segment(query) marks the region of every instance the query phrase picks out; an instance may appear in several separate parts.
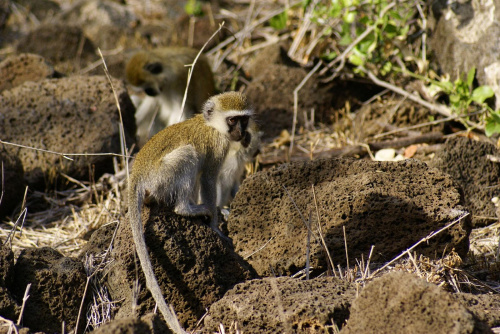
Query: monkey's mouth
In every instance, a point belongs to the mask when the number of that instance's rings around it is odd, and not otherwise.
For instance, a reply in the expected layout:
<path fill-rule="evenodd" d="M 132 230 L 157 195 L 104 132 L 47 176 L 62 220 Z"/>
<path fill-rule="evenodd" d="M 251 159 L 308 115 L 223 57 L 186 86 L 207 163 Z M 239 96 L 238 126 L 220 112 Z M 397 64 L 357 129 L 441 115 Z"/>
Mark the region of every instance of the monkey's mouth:
<path fill-rule="evenodd" d="M 158 95 L 159 94 L 157 90 L 153 88 L 149 87 L 148 87 L 144 89 L 144 91 L 148 96 L 152 96 L 153 97 Z"/>

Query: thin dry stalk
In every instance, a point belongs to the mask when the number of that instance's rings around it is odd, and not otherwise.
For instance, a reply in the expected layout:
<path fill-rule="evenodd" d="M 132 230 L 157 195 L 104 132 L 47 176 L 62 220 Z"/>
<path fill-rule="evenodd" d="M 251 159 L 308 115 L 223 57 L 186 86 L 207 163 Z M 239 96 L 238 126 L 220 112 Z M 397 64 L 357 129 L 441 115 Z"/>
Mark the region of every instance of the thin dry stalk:
<path fill-rule="evenodd" d="M 87 293 L 89 284 L 91 277 L 92 276 L 87 276 L 86 282 L 85 286 L 84 291 L 79 309 L 76 323 L 75 328 L 75 334 L 78 333 L 79 323 L 83 307 L 85 298 Z"/>
<path fill-rule="evenodd" d="M 371 258 L 373 253 L 374 247 L 374 245 L 372 245 L 370 251 L 369 255 L 365 269 L 365 270 L 362 275 L 362 278 L 365 279 L 369 277 L 370 275 L 369 270 L 370 272 L 369 265 L 370 267 Z"/>
<path fill-rule="evenodd" d="M 347 270 L 349 270 L 349 263 L 348 250 L 346 234 L 345 225 L 343 225 L 343 230 L 344 242 L 345 248 L 346 260 Z"/>
<path fill-rule="evenodd" d="M 18 318 L 17 325 L 19 326 L 21 323 L 25 307 L 27 301 L 29 297 L 29 292 L 31 285 L 31 283 L 28 283 L 24 294 L 21 310 Z"/>
<path fill-rule="evenodd" d="M 2 160 L 1 165 L 1 187 L 0 200 L 0 204 L 1 204 L 3 199 L 4 193 L 4 165 Z"/>
<path fill-rule="evenodd" d="M 120 124 L 120 136 L 121 152 L 122 152 L 121 156 L 124 157 L 124 162 L 125 168 L 127 172 L 127 180 L 129 175 L 128 166 L 128 161 L 129 157 L 126 154 L 127 151 L 126 146 L 124 130 L 124 125 L 122 115 L 121 108 L 118 97 L 110 76 L 107 66 L 100 48 L 97 48 L 103 64 L 103 68 L 108 81 L 112 90 L 116 106 L 119 114 Z"/>
<path fill-rule="evenodd" d="M 315 206 L 317 218 L 318 228 L 318 233 L 320 237 L 323 248 L 326 252 L 330 267 L 335 277 L 337 277 L 337 274 L 335 270 L 335 266 L 334 264 L 328 248 L 326 244 L 325 240 L 323 236 L 320 219 L 319 212 L 319 210 L 315 193 L 314 183 L 312 186 L 311 184 L 313 194 L 313 198 Z"/>
<path fill-rule="evenodd" d="M 62 157 L 68 160 L 73 161 L 73 159 L 69 157 L 74 156 L 110 156 L 123 157 L 123 155 L 121 154 L 113 153 L 107 152 L 109 153 L 65 153 L 57 152 L 49 150 L 42 149 L 29 146 L 10 142 L 2 140 L 0 140 L 0 144 L 2 144 L 16 147 L 28 149 L 45 153 L 54 154 Z"/>
<path fill-rule="evenodd" d="M 266 247 L 274 238 L 275 237 L 271 237 L 266 243 L 250 254 L 244 257 L 244 260 L 247 260 L 255 254 L 257 253 Z"/>
<path fill-rule="evenodd" d="M 298 93 L 316 71 L 321 67 L 322 63 L 320 60 L 315 66 L 304 78 L 294 90 L 293 92 L 294 104 L 294 109 L 292 127 L 291 134 L 291 138 L 289 151 L 289 155 L 291 156 L 293 149 L 297 120 L 298 108 Z"/>
<path fill-rule="evenodd" d="M 181 106 L 182 113 L 180 117 L 181 117 L 178 121 L 180 122 L 183 114 L 187 98 L 187 95 L 192 75 L 192 72 L 199 57 L 205 48 L 208 44 L 220 31 L 224 25 L 223 21 L 219 26 L 219 27 L 211 36 L 205 43 L 199 51 L 194 60 L 192 64 L 190 64 L 184 65 L 189 68 L 188 69 L 188 74 L 186 86 Z"/>
<path fill-rule="evenodd" d="M 0 321 L 4 322 L 9 325 L 9 329 L 7 330 L 7 334 L 11 334 L 13 331 L 17 334 L 19 334 L 16 324 L 11 320 L 0 316 Z"/>
<path fill-rule="evenodd" d="M 310 270 L 310 250 L 311 244 L 310 246 L 311 232 L 311 212 L 309 212 L 309 219 L 308 224 L 309 226 L 307 234 L 306 243 L 306 268 L 305 266 L 306 272 L 306 280 L 309 280 Z"/>
<path fill-rule="evenodd" d="M 459 222 L 464 218 L 469 215 L 468 211 L 467 213 L 463 214 L 458 218 L 449 224 L 438 230 L 431 233 L 427 236 L 423 238 L 412 246 L 390 261 L 385 264 L 385 265 L 373 272 L 371 276 L 369 277 L 371 278 L 375 277 L 377 274 L 402 257 L 406 254 L 412 251 L 419 245 L 424 242 L 426 242 L 435 236 L 444 231 L 455 225 Z"/>

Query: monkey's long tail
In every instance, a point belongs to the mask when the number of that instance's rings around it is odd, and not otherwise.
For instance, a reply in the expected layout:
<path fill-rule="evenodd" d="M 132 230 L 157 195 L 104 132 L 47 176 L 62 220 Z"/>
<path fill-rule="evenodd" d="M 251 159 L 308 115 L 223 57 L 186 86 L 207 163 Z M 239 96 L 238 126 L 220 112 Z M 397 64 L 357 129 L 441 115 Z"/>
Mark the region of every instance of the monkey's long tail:
<path fill-rule="evenodd" d="M 161 289 L 155 276 L 151 261 L 150 260 L 142 225 L 141 212 L 142 202 L 145 194 L 143 190 L 136 187 L 131 187 L 136 189 L 130 189 L 129 200 L 129 218 L 131 226 L 133 238 L 138 256 L 146 279 L 146 285 L 153 297 L 169 328 L 176 334 L 186 334 L 186 333 L 181 326 L 171 306 L 167 304 L 163 296 Z"/>

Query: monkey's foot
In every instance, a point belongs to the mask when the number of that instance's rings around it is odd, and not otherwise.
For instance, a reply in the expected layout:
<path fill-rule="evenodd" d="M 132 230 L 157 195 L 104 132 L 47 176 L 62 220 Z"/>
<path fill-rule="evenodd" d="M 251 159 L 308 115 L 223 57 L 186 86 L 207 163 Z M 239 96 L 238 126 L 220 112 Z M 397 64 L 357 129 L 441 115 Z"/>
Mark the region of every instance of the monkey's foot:
<path fill-rule="evenodd" d="M 228 243 L 230 246 L 234 248 L 233 242 L 232 239 L 225 235 L 224 234 L 218 227 L 212 227 L 212 228 L 220 237 L 223 241 Z"/>
<path fill-rule="evenodd" d="M 210 217 L 212 216 L 211 212 L 207 206 L 203 205 L 179 205 L 175 207 L 174 212 L 179 215 L 184 216 L 194 217 L 199 216 L 206 216 Z"/>

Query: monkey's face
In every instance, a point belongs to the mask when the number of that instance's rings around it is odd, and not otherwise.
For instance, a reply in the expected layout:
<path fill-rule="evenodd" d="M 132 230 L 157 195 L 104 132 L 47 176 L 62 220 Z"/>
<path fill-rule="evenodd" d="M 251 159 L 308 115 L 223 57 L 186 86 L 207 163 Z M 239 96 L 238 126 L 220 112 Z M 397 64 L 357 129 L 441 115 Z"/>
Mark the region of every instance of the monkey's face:
<path fill-rule="evenodd" d="M 226 118 L 226 122 L 229 128 L 229 136 L 232 141 L 242 141 L 242 145 L 246 147 L 249 144 L 251 137 L 247 131 L 248 122 L 250 117 L 246 115 L 241 116 L 234 116 Z M 248 141 L 247 139 L 248 136 Z M 246 142 L 246 146 L 245 145 Z"/>
<path fill-rule="evenodd" d="M 143 68 L 145 72 L 145 77 L 148 78 L 143 85 L 144 92 L 148 95 L 153 97 L 159 95 L 159 90 L 157 84 L 152 84 L 158 82 L 157 78 L 161 76 L 163 72 L 163 65 L 159 62 L 154 62 L 150 63 L 146 63 Z"/>

